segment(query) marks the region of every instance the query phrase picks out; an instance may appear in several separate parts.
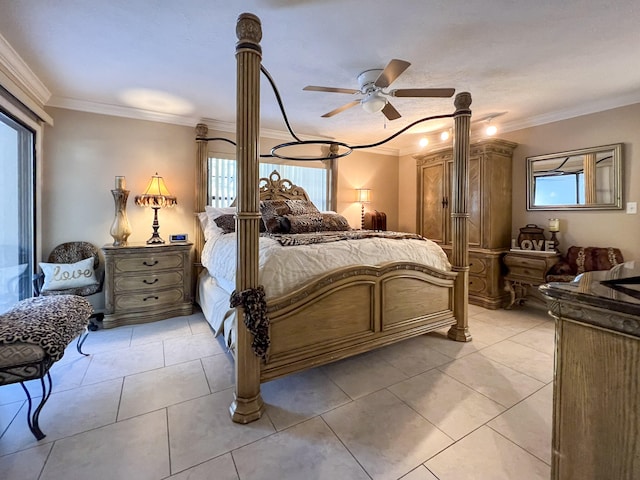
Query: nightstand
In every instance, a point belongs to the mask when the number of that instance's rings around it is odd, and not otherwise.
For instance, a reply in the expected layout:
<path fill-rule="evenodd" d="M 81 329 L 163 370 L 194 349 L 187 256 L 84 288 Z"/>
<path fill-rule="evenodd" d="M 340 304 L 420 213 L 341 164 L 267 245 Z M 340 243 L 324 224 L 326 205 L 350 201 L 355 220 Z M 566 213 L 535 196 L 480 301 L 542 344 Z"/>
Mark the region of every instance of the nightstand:
<path fill-rule="evenodd" d="M 510 304 L 505 308 L 510 308 L 516 303 L 523 304 L 527 291 L 527 286 L 537 286 L 546 283 L 546 275 L 550 268 L 560 260 L 560 255 L 555 252 L 529 251 L 525 250 L 517 251 L 511 250 L 503 257 L 503 261 L 508 268 L 508 272 L 505 276 L 505 290 L 510 293 Z"/>
<path fill-rule="evenodd" d="M 108 244 L 102 248 L 105 259 L 105 311 L 103 327 L 108 328 L 123 325 L 151 322 L 171 317 L 191 314 L 193 310 L 191 294 L 191 256 L 192 242 L 156 245 L 138 244 L 115 247 Z"/>

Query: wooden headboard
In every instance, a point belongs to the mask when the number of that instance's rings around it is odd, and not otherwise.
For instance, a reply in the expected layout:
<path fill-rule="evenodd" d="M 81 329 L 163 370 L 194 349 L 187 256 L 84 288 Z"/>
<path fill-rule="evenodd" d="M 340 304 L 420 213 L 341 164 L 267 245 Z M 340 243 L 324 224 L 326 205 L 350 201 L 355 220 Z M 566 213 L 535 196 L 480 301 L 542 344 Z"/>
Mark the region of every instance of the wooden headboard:
<path fill-rule="evenodd" d="M 259 185 L 260 200 L 271 200 L 294 199 L 311 201 L 306 191 L 301 187 L 294 184 L 289 179 L 282 179 L 278 171 L 274 170 L 269 176 L 268 178 L 263 177 L 259 179 L 258 185 Z"/>

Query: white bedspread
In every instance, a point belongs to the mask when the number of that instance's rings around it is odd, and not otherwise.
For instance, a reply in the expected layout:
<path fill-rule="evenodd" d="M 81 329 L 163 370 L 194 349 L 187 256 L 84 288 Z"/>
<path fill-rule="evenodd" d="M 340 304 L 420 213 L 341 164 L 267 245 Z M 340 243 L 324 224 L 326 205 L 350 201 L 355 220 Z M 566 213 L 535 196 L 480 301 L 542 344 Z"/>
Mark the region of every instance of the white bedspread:
<path fill-rule="evenodd" d="M 356 240 L 346 240 L 319 244 L 282 247 L 276 240 L 266 237 L 260 237 L 259 248 L 259 283 L 264 286 L 267 299 L 283 295 L 331 270 L 343 267 L 358 265 L 380 265 L 395 261 L 406 261 L 419 263 L 440 270 L 451 271 L 451 266 L 443 250 L 435 243 L 429 240 L 368 238 Z M 202 262 L 211 276 L 215 277 L 219 286 L 229 292 L 235 290 L 236 256 L 236 233 L 215 236 L 206 242 L 201 256 Z"/>

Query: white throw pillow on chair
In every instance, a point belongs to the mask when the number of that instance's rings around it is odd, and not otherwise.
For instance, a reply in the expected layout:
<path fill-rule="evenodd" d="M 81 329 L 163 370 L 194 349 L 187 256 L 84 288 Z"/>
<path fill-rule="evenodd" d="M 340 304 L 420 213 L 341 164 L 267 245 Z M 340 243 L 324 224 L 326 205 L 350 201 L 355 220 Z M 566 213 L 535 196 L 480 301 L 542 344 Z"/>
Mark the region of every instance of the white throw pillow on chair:
<path fill-rule="evenodd" d="M 83 287 L 99 283 L 95 275 L 94 266 L 95 259 L 91 257 L 72 264 L 38 263 L 44 274 L 44 284 L 42 288 L 43 291 L 54 290 L 63 290 Z"/>

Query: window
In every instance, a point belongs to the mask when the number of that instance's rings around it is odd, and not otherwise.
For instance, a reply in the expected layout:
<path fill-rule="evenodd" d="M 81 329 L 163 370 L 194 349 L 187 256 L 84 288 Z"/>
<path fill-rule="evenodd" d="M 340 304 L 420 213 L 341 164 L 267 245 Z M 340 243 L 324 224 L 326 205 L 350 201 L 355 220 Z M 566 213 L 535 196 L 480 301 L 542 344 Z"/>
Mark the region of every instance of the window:
<path fill-rule="evenodd" d="M 0 194 L 3 207 L 0 212 L 0 313 L 5 311 L 19 300 L 32 296 L 31 277 L 34 267 L 35 235 L 34 228 L 35 133 L 15 117 L 0 109 L 0 168 L 2 172 L 0 176 Z"/>
<path fill-rule="evenodd" d="M 577 172 L 562 175 L 546 176 L 538 176 L 534 177 L 535 205 L 585 205 L 584 172 Z"/>
<path fill-rule="evenodd" d="M 331 209 L 330 194 L 330 169 L 327 164 L 320 162 L 305 162 L 305 165 L 282 163 L 284 164 L 263 163 L 259 164 L 259 177 L 268 177 L 276 169 L 283 179 L 287 179 L 306 190 L 312 202 L 322 211 Z M 236 192 L 237 165 L 235 160 L 222 158 L 209 157 L 209 187 L 210 197 L 209 206 L 222 207 L 230 206 L 235 198 Z"/>

